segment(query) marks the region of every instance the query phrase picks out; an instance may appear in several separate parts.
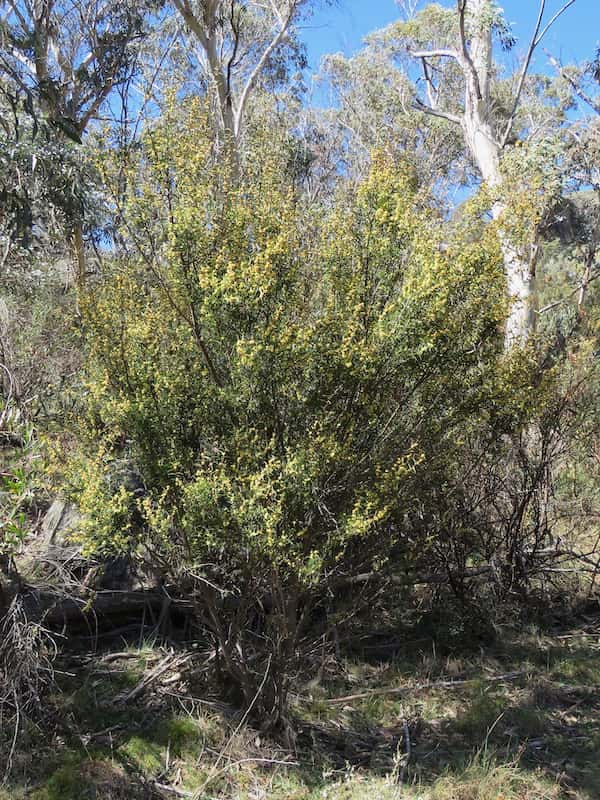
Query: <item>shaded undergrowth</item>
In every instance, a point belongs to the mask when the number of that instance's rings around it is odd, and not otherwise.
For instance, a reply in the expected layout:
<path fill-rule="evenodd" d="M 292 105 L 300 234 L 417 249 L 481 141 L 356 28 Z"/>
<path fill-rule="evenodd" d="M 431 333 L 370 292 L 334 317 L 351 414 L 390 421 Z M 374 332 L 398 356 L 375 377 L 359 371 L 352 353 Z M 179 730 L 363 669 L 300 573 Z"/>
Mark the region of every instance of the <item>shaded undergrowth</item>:
<path fill-rule="evenodd" d="M 495 641 L 466 652 L 440 652 L 431 639 L 405 640 L 388 659 L 346 654 L 322 662 L 318 676 L 298 684 L 294 707 L 298 736 L 296 753 L 286 751 L 243 722 L 234 710 L 220 703 L 195 662 L 168 670 L 130 700 L 124 699 L 165 658 L 165 650 L 150 647 L 124 652 L 65 656 L 58 672 L 57 691 L 47 700 L 49 725 L 43 730 L 30 723 L 14 755 L 12 773 L 0 795 L 1 800 L 74 800 L 176 797 L 302 800 L 351 800 L 402 797 L 438 800 L 595 800 L 600 794 L 600 619 L 587 618 L 574 628 L 545 633 L 534 627 L 524 631 L 500 630 Z"/>

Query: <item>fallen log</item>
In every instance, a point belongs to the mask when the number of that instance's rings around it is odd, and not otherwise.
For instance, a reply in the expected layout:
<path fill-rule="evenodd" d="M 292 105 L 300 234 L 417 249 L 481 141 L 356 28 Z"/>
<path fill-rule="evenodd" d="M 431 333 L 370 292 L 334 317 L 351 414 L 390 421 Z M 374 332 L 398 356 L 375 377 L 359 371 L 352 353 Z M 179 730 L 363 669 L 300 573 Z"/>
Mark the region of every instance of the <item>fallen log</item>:
<path fill-rule="evenodd" d="M 137 591 L 102 590 L 83 594 L 66 595 L 47 589 L 40 589 L 30 586 L 23 586 L 19 593 L 24 610 L 28 618 L 49 628 L 66 627 L 79 624 L 87 625 L 93 620 L 95 626 L 119 618 L 134 617 L 138 619 L 143 616 L 144 611 L 158 614 L 168 602 L 171 609 L 183 614 L 189 614 L 193 607 L 191 602 L 181 599 L 170 598 L 165 592 L 155 590 Z"/>
<path fill-rule="evenodd" d="M 187 615 L 193 613 L 194 605 L 190 600 L 178 598 L 176 590 L 169 591 L 169 587 L 140 590 L 122 590 L 116 589 L 86 590 L 70 595 L 46 587 L 42 589 L 25 584 L 11 576 L 11 580 L 0 582 L 0 620 L 16 595 L 20 595 L 26 614 L 34 621 L 38 621 L 50 628 L 65 627 L 79 624 L 88 626 L 93 621 L 95 629 L 106 626 L 111 620 L 127 618 L 139 619 L 147 612 L 158 620 L 172 613 Z M 490 563 L 468 568 L 457 574 L 451 572 L 424 574 L 416 572 L 403 575 L 369 572 L 353 575 L 341 576 L 330 585 L 329 589 L 343 589 L 375 581 L 388 582 L 395 586 L 442 585 L 456 579 L 484 579 L 494 574 L 494 568 Z M 564 566 L 550 566 L 547 560 L 569 557 L 586 562 L 586 555 L 562 549 L 548 549 L 537 552 L 541 562 L 530 566 L 530 574 L 543 574 L 567 570 Z M 262 598 L 263 607 L 270 608 L 269 598 Z M 594 569 L 599 567 L 594 561 Z"/>
<path fill-rule="evenodd" d="M 387 581 L 393 585 L 406 587 L 431 584 L 435 585 L 449 583 L 451 579 L 470 579 L 490 574 L 492 570 L 491 565 L 483 565 L 478 567 L 468 568 L 460 573 L 440 573 L 422 574 L 418 573 L 402 575 L 376 572 L 361 573 L 353 576 L 341 577 L 334 585 L 341 588 L 362 584 L 374 580 Z"/>
<path fill-rule="evenodd" d="M 454 581 L 471 580 L 493 576 L 503 564 L 501 562 L 497 565 L 485 564 L 473 567 L 468 567 L 460 571 L 449 571 L 429 573 L 411 572 L 400 574 L 373 571 L 346 576 L 342 576 L 334 582 L 333 588 L 344 588 L 364 584 L 373 581 L 387 582 L 394 586 L 406 588 L 421 585 L 439 585 L 450 584 Z M 589 553 L 579 553 L 572 550 L 553 548 L 547 548 L 532 552 L 525 552 L 524 556 L 529 559 L 534 559 L 527 566 L 528 575 L 544 574 L 559 571 L 558 567 L 553 568 L 547 565 L 555 560 L 568 558 L 590 565 L 590 572 L 600 569 L 600 562 L 595 552 Z M 578 572 L 584 571 L 580 568 L 571 571 Z M 559 570 L 566 573 L 564 568 Z"/>

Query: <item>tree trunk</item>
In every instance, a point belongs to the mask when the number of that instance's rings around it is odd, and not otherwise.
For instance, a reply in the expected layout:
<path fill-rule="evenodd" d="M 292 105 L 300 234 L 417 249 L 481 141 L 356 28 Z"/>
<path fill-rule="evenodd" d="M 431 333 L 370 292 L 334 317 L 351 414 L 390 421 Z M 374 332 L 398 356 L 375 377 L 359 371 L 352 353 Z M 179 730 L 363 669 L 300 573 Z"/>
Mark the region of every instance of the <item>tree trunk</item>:
<path fill-rule="evenodd" d="M 472 17 L 470 47 L 467 46 L 467 35 L 464 31 L 464 15 L 461 25 L 463 49 L 460 61 L 465 77 L 465 108 L 462 126 L 467 147 L 484 181 L 492 190 L 497 189 L 500 194 L 508 192 L 500 167 L 502 146 L 492 127 L 492 101 L 490 93 L 490 83 L 492 59 L 492 28 L 486 17 L 491 15 L 490 0 L 467 0 Z M 498 224 L 498 234 L 503 257 L 510 307 L 505 332 L 505 349 L 525 344 L 534 330 L 535 315 L 533 306 L 534 290 L 534 276 L 533 259 L 524 257 L 522 252 L 502 228 L 502 216 L 506 210 L 506 203 L 499 201 L 492 207 L 492 217 Z"/>
<path fill-rule="evenodd" d="M 498 233 L 503 256 L 505 273 L 510 301 L 510 308 L 505 331 L 505 350 L 509 349 L 516 345 L 524 345 L 534 331 L 535 325 L 535 311 L 534 307 L 535 287 L 534 253 L 529 258 L 525 258 L 519 250 L 503 232 L 500 221 Z M 505 206 L 497 203 L 492 210 L 493 220 L 498 220 L 505 210 Z"/>
<path fill-rule="evenodd" d="M 72 238 L 75 256 L 76 280 L 76 286 L 79 292 L 84 288 L 86 280 L 86 274 L 87 268 L 86 264 L 85 243 L 83 233 L 83 229 L 81 224 L 78 220 L 74 226 Z"/>

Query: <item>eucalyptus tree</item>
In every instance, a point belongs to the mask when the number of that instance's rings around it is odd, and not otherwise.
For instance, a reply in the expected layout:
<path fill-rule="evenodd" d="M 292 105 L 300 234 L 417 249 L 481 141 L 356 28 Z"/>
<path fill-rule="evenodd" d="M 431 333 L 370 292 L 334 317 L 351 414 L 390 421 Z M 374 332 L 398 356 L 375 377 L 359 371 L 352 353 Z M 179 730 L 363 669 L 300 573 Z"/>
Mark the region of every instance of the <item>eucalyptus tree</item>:
<path fill-rule="evenodd" d="M 105 0 L 2 0 L 0 4 L 2 44 L 0 56 L 0 69 L 23 91 L 36 97 L 46 117 L 68 137 L 78 142 L 90 121 L 94 119 L 114 88 L 124 82 L 130 74 L 136 53 L 135 44 L 143 34 L 144 18 L 150 6 L 144 2 Z"/>
<path fill-rule="evenodd" d="M 297 27 L 303 16 L 310 13 L 311 0 L 270 0 L 263 2 L 256 0 L 173 0 L 173 5 L 182 19 L 199 55 L 201 66 L 213 91 L 215 112 L 221 136 L 237 159 L 250 101 L 259 87 L 270 80 L 272 84 L 285 81 L 290 62 L 300 69 L 305 66 L 303 47 L 298 40 Z"/>
<path fill-rule="evenodd" d="M 454 11 L 434 6 L 435 13 L 444 25 L 424 36 L 416 23 L 410 51 L 421 67 L 422 75 L 414 103 L 424 112 L 454 126 L 461 132 L 467 149 L 492 195 L 491 214 L 497 223 L 511 305 L 506 327 L 506 347 L 527 341 L 534 328 L 534 282 L 537 245 L 534 235 L 519 241 L 509 232 L 510 224 L 506 223 L 507 197 L 515 187 L 508 185 L 502 163 L 507 151 L 528 136 L 529 128 L 518 126 L 519 112 L 534 52 L 551 26 L 576 0 L 568 0 L 545 22 L 546 0 L 540 0 L 536 24 L 521 66 L 513 77 L 508 102 L 503 114 L 499 114 L 493 89 L 498 66 L 494 58 L 494 38 L 510 48 L 515 42 L 495 0 L 457 0 Z M 447 102 L 447 88 L 449 83 L 458 83 L 461 96 L 452 108 Z"/>
<path fill-rule="evenodd" d="M 80 155 L 55 129 L 23 108 L 22 99 L 0 78 L 0 280 L 5 288 L 27 284 L 32 279 L 26 275 L 34 260 L 37 266 L 64 256 L 64 234 L 66 225 L 79 217 L 86 195 L 92 191 L 89 174 L 83 167 Z"/>
<path fill-rule="evenodd" d="M 469 180 L 472 171 L 464 153 L 462 138 L 452 127 L 424 113 L 412 104 L 414 86 L 406 59 L 403 64 L 397 41 L 386 30 L 370 33 L 361 51 L 349 57 L 337 52 L 324 58 L 319 79 L 331 94 L 332 102 L 328 109 L 312 111 L 316 126 L 330 138 L 341 142 L 336 149 L 338 158 L 343 161 L 343 174 L 360 176 L 368 170 L 372 153 L 380 150 L 412 162 L 422 185 L 434 188 L 437 201 L 452 203 L 448 196 L 456 187 Z"/>
<path fill-rule="evenodd" d="M 134 68 L 138 43 L 144 32 L 145 20 L 152 7 L 150 2 L 107 0 L 0 0 L 0 71 L 8 90 L 19 106 L 33 117 L 33 135 L 44 125 L 52 127 L 63 140 L 81 144 L 83 134 L 108 101 L 113 91 L 127 81 Z M 85 244 L 83 234 L 83 208 L 72 208 L 70 218 L 70 239 L 75 252 L 78 281 L 83 281 L 86 271 Z"/>
<path fill-rule="evenodd" d="M 577 102 L 582 115 L 569 126 L 565 155 L 562 165 L 568 192 L 557 212 L 557 218 L 549 233 L 557 234 L 563 251 L 561 255 L 567 259 L 570 268 L 563 270 L 568 283 L 563 297 L 548 298 L 548 303 L 540 310 L 544 312 L 559 309 L 559 313 L 564 313 L 564 308 L 570 306 L 575 326 L 580 327 L 593 303 L 589 303 L 590 285 L 600 277 L 600 52 L 598 49 L 592 58 L 580 65 L 564 64 L 556 57 L 548 52 L 550 62 Z M 593 317 L 589 328 L 593 330 L 595 322 Z"/>
<path fill-rule="evenodd" d="M 539 318 L 550 318 L 548 324 L 560 330 L 565 339 L 575 332 L 598 339 L 598 279 L 600 275 L 600 116 L 588 115 L 574 121 L 569 127 L 565 140 L 561 162 L 565 191 L 553 209 L 543 233 L 543 251 L 545 266 L 549 279 L 540 298 Z"/>
<path fill-rule="evenodd" d="M 569 0 L 553 14 L 547 14 L 546 0 L 540 0 L 535 28 L 520 66 L 512 72 L 498 51 L 511 51 L 517 44 L 496 0 L 457 0 L 454 8 L 431 2 L 417 12 L 417 2 L 404 3 L 405 17 L 367 36 L 364 49 L 350 58 L 337 54 L 325 58 L 323 74 L 336 95 L 332 108 L 327 111 L 328 121 L 344 131 L 354 164 L 368 163 L 370 150 L 379 149 L 396 152 L 412 161 L 424 186 L 433 188 L 438 200 L 454 201 L 463 184 L 485 183 L 488 206 L 499 236 L 511 305 L 506 328 L 506 347 L 526 342 L 534 326 L 534 280 L 538 225 L 544 213 L 538 195 L 559 191 L 558 162 L 560 131 L 573 95 L 564 83 L 531 71 L 533 55 L 549 29 L 575 0 Z M 531 188 L 536 181 L 541 191 Z"/>

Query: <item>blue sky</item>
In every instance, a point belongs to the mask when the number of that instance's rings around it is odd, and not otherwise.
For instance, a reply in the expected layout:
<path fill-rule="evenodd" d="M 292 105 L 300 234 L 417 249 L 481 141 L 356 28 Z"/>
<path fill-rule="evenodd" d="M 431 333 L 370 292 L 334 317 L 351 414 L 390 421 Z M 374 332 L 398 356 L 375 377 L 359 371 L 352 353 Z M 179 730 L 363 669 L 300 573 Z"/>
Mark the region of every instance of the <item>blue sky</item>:
<path fill-rule="evenodd" d="M 340 51 L 348 56 L 360 48 L 362 38 L 368 33 L 398 18 L 399 10 L 394 0 L 337 0 L 337 7 L 323 9 L 317 13 L 303 32 L 303 38 L 307 45 L 311 71 L 316 71 L 323 54 Z M 543 70 L 546 60 L 543 51 L 544 47 L 565 62 L 580 61 L 590 58 L 600 43 L 600 0 L 577 0 L 549 32 L 537 57 L 536 67 Z M 538 0 L 499 0 L 511 24 L 518 41 L 516 53 L 521 53 L 527 46 L 539 6 Z M 564 0 L 547 0 L 546 19 L 562 6 Z M 452 0 L 441 0 L 443 5 L 453 5 Z"/>

